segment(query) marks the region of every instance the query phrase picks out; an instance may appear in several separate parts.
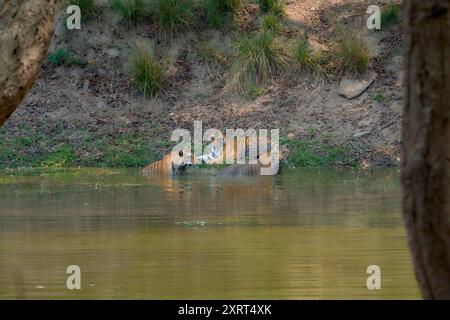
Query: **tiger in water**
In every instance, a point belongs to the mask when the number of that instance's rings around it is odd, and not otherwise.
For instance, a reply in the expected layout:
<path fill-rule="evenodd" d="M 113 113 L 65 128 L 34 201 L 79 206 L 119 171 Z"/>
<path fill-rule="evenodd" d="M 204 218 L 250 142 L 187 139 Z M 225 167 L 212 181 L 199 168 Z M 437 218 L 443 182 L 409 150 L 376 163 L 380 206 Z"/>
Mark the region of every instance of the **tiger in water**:
<path fill-rule="evenodd" d="M 168 154 L 162 159 L 158 161 L 152 163 L 147 166 L 143 169 L 143 174 L 150 176 L 178 176 L 184 173 L 186 167 L 192 164 L 192 156 L 190 151 L 187 147 L 174 153 Z"/>
<path fill-rule="evenodd" d="M 266 172 L 273 172 L 271 173 L 265 173 L 269 175 L 279 173 L 281 167 L 280 163 L 286 159 L 282 152 L 278 148 L 278 144 L 276 144 L 274 152 L 270 152 L 272 146 L 269 139 L 269 146 L 267 149 L 267 153 L 257 157 L 257 163 L 253 164 L 250 163 L 246 164 L 233 164 L 228 166 L 217 173 L 218 176 L 247 176 L 264 175 L 263 170 L 266 169 Z M 225 162 L 228 157 L 235 159 L 239 158 L 237 144 L 234 140 L 232 140 L 233 146 L 229 148 L 226 143 L 222 144 L 222 152 L 214 149 L 208 154 L 198 157 L 198 160 L 201 160 L 209 164 L 221 164 Z M 250 142 L 250 139 L 245 139 L 245 145 L 246 155 L 252 154 L 257 155 L 258 145 L 257 141 Z M 269 171 L 270 164 L 276 162 L 275 172 Z M 276 161 L 275 153 L 278 153 L 278 161 Z"/>
<path fill-rule="evenodd" d="M 178 176 L 183 174 L 187 166 L 192 165 L 192 155 L 189 148 L 184 148 L 176 154 L 170 153 L 172 154 L 167 155 L 161 160 L 152 163 L 143 169 L 143 174 L 150 176 Z M 256 164 L 236 164 L 230 165 L 218 172 L 218 176 L 227 176 L 232 175 L 245 176 L 262 175 L 262 170 L 270 168 L 270 164 L 274 162 L 275 152 L 272 153 L 269 146 L 267 153 L 259 157 Z M 225 163 L 227 156 L 237 160 L 238 156 L 237 143 L 233 140 L 233 147 L 228 149 L 225 143 L 222 148 L 223 152 L 214 149 L 208 154 L 203 155 L 197 158 L 199 160 L 209 164 Z M 245 142 L 245 148 L 247 151 L 247 155 L 253 153 L 257 156 L 257 143 L 255 142 L 250 143 L 248 138 Z M 277 163 L 274 174 L 278 173 L 281 166 Z M 279 151 L 277 145 L 279 160 L 283 160 L 281 151 Z M 175 162 L 174 155 L 177 158 Z"/>

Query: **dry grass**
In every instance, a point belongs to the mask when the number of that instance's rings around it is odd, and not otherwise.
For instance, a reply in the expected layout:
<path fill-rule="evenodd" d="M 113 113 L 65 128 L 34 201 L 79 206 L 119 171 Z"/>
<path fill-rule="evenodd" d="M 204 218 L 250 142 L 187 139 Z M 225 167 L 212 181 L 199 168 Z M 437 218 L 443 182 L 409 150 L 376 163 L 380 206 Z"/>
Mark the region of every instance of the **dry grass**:
<path fill-rule="evenodd" d="M 288 64 L 289 57 L 284 45 L 276 37 L 273 32 L 267 31 L 262 31 L 252 36 L 243 35 L 239 38 L 236 44 L 236 56 L 233 64 L 231 68 L 231 79 L 226 87 L 235 91 L 242 92 L 251 85 L 255 85 L 259 86 L 265 83 L 274 76 L 275 71 Z"/>

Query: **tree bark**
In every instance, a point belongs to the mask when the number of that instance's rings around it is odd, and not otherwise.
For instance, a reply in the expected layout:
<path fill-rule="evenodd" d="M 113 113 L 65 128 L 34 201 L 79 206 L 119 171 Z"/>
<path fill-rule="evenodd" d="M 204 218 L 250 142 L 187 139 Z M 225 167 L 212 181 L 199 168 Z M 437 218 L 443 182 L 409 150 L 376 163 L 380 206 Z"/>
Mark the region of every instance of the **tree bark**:
<path fill-rule="evenodd" d="M 406 0 L 407 43 L 406 60 L 407 65 L 406 84 L 406 102 L 404 110 L 402 172 L 404 218 L 407 229 L 409 244 L 412 251 L 416 273 L 424 298 L 429 299 L 450 299 L 450 191 L 449 187 L 450 175 L 450 7 L 450 0 Z"/>
<path fill-rule="evenodd" d="M 53 24 L 59 0 L 0 0 L 0 126 L 7 119 L 20 103 L 32 85 L 38 75 L 43 61 L 46 56 L 48 46 L 53 34 Z"/>

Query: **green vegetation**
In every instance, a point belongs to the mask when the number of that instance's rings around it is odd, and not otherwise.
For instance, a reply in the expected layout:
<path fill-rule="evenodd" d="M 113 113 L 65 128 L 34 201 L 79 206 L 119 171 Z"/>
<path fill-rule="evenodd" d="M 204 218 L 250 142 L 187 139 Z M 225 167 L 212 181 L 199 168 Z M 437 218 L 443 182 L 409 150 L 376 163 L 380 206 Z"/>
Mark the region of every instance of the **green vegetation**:
<path fill-rule="evenodd" d="M 282 2 L 279 0 L 258 0 L 259 6 L 261 11 L 265 13 L 270 12 L 276 15 L 284 15 L 284 8 Z"/>
<path fill-rule="evenodd" d="M 322 52 L 318 51 L 312 52 L 309 47 L 306 41 L 299 41 L 294 48 L 294 57 L 299 64 L 301 68 L 314 71 L 320 74 L 326 73 L 323 66 L 325 62 L 325 59 Z"/>
<path fill-rule="evenodd" d="M 52 65 L 56 66 L 61 65 L 72 66 L 76 65 L 81 66 L 85 64 L 84 61 L 73 53 L 67 50 L 62 48 L 58 48 L 52 53 L 48 55 L 48 60 Z"/>
<path fill-rule="evenodd" d="M 143 0 L 109 0 L 112 8 L 121 15 L 124 21 L 129 25 L 135 24 L 143 19 L 146 13 L 146 2 Z"/>
<path fill-rule="evenodd" d="M 252 100 L 253 100 L 263 95 L 265 92 L 264 88 L 261 87 L 251 83 L 247 89 L 246 96 L 247 99 Z"/>
<path fill-rule="evenodd" d="M 288 164 L 295 167 L 327 167 L 339 165 L 349 165 L 354 166 L 356 165 L 355 161 L 348 156 L 350 150 L 343 146 L 332 146 L 326 145 L 315 140 L 307 140 L 303 141 L 297 140 L 280 139 L 281 144 L 287 145 L 289 149 Z"/>
<path fill-rule="evenodd" d="M 95 14 L 96 10 L 95 1 L 93 0 L 67 0 L 68 5 L 75 5 L 79 6 L 81 13 L 82 20 L 84 18 L 89 18 L 93 16 Z"/>
<path fill-rule="evenodd" d="M 226 17 L 231 14 L 234 14 L 241 4 L 242 0 L 203 0 L 203 4 L 208 24 L 214 28 L 218 28 L 222 26 Z"/>
<path fill-rule="evenodd" d="M 237 42 L 236 47 L 237 52 L 234 63 L 232 67 L 232 78 L 229 87 L 234 90 L 242 92 L 250 85 L 261 85 L 269 79 L 277 69 L 288 63 L 288 55 L 283 44 L 275 37 L 273 32 L 263 31 L 251 36 L 244 35 L 240 37 Z"/>
<path fill-rule="evenodd" d="M 271 31 L 276 34 L 278 34 L 282 32 L 283 31 L 283 27 L 280 22 L 278 17 L 274 14 L 271 12 L 263 16 L 262 21 L 262 29 L 265 31 Z"/>
<path fill-rule="evenodd" d="M 369 63 L 369 51 L 364 42 L 361 36 L 349 30 L 338 30 L 338 37 L 335 49 L 336 58 L 337 58 L 339 66 L 338 68 L 348 72 L 363 72 L 367 70 Z"/>
<path fill-rule="evenodd" d="M 160 26 L 161 30 L 168 31 L 178 31 L 187 29 L 193 22 L 195 17 L 193 10 L 193 2 L 184 0 L 155 0 L 153 11 L 155 19 L 157 20 Z"/>
<path fill-rule="evenodd" d="M 373 96 L 373 100 L 380 103 L 385 101 L 385 97 L 383 93 L 379 92 L 378 92 Z"/>
<path fill-rule="evenodd" d="M 52 153 L 44 157 L 42 164 L 43 167 L 54 167 L 73 166 L 76 156 L 74 149 L 71 145 L 65 144 L 63 143 L 56 148 Z"/>
<path fill-rule="evenodd" d="M 49 126 L 31 129 L 27 126 L 16 129 L 15 133 L 11 134 L 10 130 L 0 132 L 0 168 L 35 167 L 44 167 L 49 168 L 83 166 L 118 167 L 142 167 L 153 161 L 157 160 L 160 156 L 159 152 L 161 145 L 150 145 L 148 140 L 136 134 L 128 134 L 104 135 L 100 137 L 94 136 L 88 131 L 79 132 L 79 136 L 83 136 L 82 140 L 69 142 L 72 131 L 65 131 L 60 124 L 50 128 Z M 170 142 L 165 144 L 170 147 Z"/>
<path fill-rule="evenodd" d="M 387 28 L 400 22 L 400 10 L 399 6 L 393 3 L 392 3 L 387 6 L 381 10 L 381 27 L 383 28 Z"/>
<path fill-rule="evenodd" d="M 166 68 L 164 64 L 161 60 L 156 58 L 154 54 L 144 46 L 140 45 L 135 48 L 131 64 L 131 73 L 135 83 L 139 90 L 146 96 L 151 96 L 157 94 L 162 88 L 167 76 Z"/>

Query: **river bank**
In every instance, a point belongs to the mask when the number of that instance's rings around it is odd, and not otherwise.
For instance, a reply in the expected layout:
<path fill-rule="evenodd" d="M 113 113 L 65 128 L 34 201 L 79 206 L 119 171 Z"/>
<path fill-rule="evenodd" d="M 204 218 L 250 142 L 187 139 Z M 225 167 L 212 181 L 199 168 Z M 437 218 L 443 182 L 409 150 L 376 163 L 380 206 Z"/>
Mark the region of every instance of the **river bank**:
<path fill-rule="evenodd" d="M 242 35 L 260 32 L 262 15 L 255 3 L 246 3 L 229 24 L 219 28 L 212 28 L 199 21 L 190 29 L 166 37 L 157 32 L 156 21 L 144 20 L 131 28 L 122 25 L 120 16 L 103 1 L 99 1 L 95 16 L 84 22 L 81 30 L 65 30 L 63 15 L 59 18 L 55 35 L 40 77 L 20 107 L 0 130 L 0 168 L 96 166 L 107 167 L 141 167 L 160 158 L 171 149 L 170 134 L 176 128 L 192 129 L 193 120 L 201 120 L 206 128 L 255 128 L 279 128 L 282 142 L 289 150 L 288 163 L 295 167 L 348 166 L 393 166 L 399 163 L 402 93 L 402 33 L 399 24 L 393 25 L 380 32 L 365 30 L 366 5 L 364 1 L 354 1 L 350 4 L 340 0 L 326 1 L 303 1 L 287 1 L 281 21 L 282 30 L 277 37 L 288 47 L 301 40 L 325 55 L 322 75 L 291 64 L 271 76 L 270 82 L 249 88 L 239 94 L 226 90 L 236 58 L 236 39 Z M 377 72 L 376 80 L 366 92 L 351 101 L 339 95 L 339 83 L 352 75 L 336 70 L 334 52 L 339 24 L 359 31 L 370 51 L 370 60 L 366 72 Z M 153 97 L 145 97 L 139 92 L 130 73 L 130 56 L 134 46 L 138 42 L 150 43 L 162 53 L 169 69 L 163 90 Z"/>

